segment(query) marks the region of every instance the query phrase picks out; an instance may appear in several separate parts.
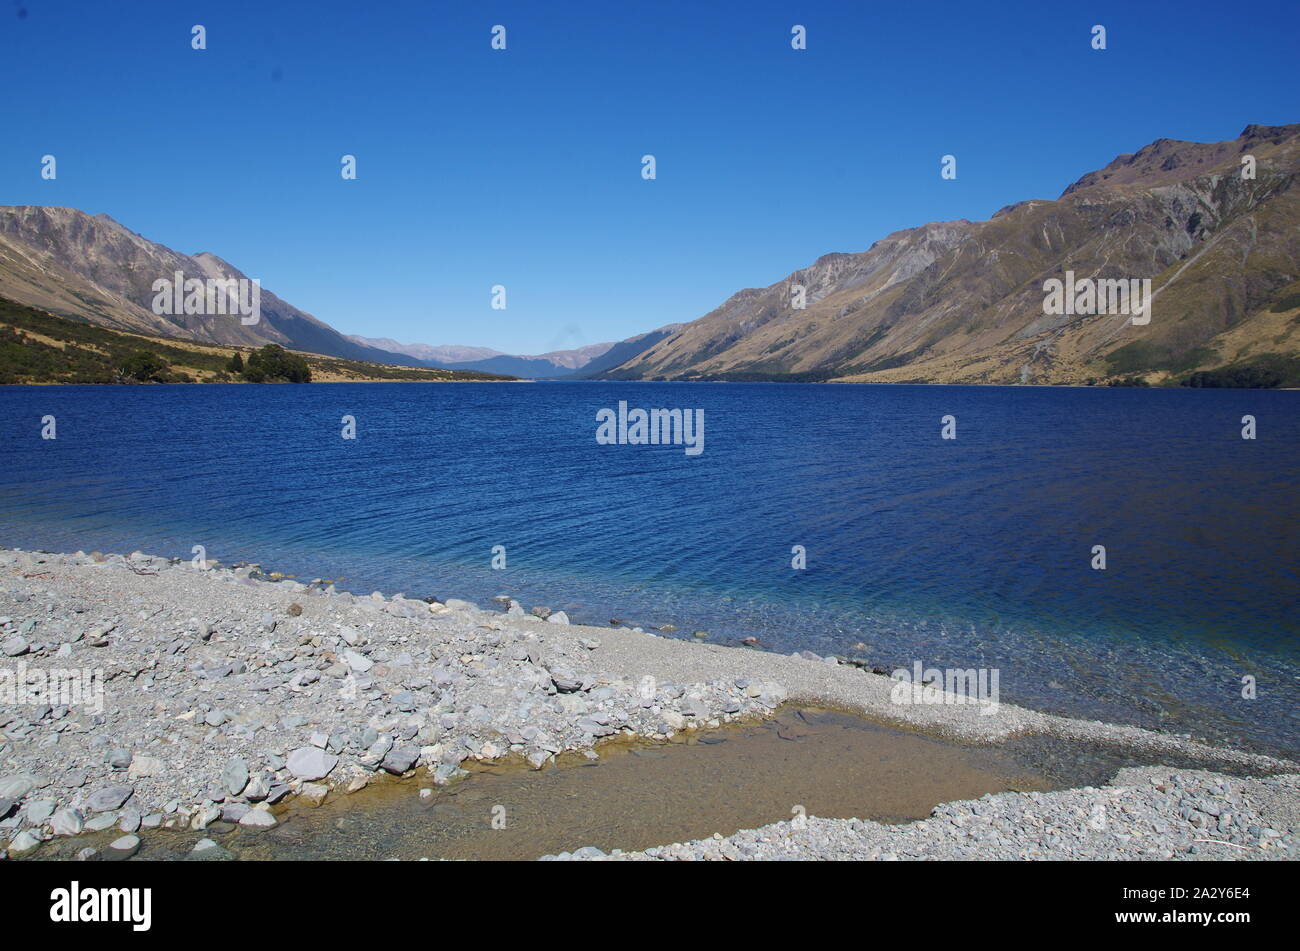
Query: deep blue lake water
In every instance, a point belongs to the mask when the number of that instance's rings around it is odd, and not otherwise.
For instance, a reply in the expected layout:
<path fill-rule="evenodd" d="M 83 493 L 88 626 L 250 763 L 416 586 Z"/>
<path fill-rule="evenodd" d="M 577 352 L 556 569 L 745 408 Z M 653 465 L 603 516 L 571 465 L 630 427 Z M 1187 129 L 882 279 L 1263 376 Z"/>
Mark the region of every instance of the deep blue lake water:
<path fill-rule="evenodd" d="M 1300 751 L 1300 452 L 1300 392 L 1250 391 L 738 384 L 343 384 L 295 386 L 0 387 L 0 545 L 57 550 L 143 551 L 188 558 L 195 544 L 223 563 L 246 560 L 303 577 L 343 578 L 342 589 L 485 600 L 500 593 L 567 611 L 575 622 L 677 625 L 679 637 L 701 629 L 720 644 L 755 635 L 765 647 L 860 656 L 883 665 L 1000 668 L 1002 699 L 1044 710 L 1137 724 L 1293 753 Z M 692 457 L 679 446 L 597 445 L 596 412 L 622 400 L 634 407 L 705 410 L 705 450 Z M 1258 700 L 1241 699 L 1241 677 L 1258 677 Z M 957 417 L 957 440 L 940 439 L 941 416 Z M 58 439 L 40 439 L 41 416 L 56 416 Z M 1258 439 L 1240 438 L 1244 414 L 1257 418 Z M 345 413 L 357 419 L 357 440 L 339 437 Z M 1106 546 L 1107 570 L 1092 570 L 1093 545 Z M 506 546 L 507 569 L 490 568 L 494 545 Z M 807 549 L 806 570 L 790 567 L 794 545 Z"/>

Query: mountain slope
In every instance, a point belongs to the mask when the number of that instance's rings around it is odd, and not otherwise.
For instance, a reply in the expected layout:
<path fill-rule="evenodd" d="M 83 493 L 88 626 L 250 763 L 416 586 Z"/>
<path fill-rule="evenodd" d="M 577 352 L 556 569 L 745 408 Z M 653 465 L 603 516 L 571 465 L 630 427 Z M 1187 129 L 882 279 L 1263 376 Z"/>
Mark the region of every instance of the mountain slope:
<path fill-rule="evenodd" d="M 631 360 L 655 344 L 668 337 L 683 325 L 674 324 L 654 331 L 632 337 L 613 345 L 603 354 L 591 361 L 574 374 L 575 378 L 593 379 L 597 378 Z"/>
<path fill-rule="evenodd" d="M 241 349 L 185 341 L 174 336 L 160 337 L 127 332 L 59 316 L 0 297 L 0 384 L 63 383 L 80 384 L 154 382 L 182 383 L 199 382 L 246 382 L 246 378 L 233 371 L 228 361 Z M 390 381 L 425 382 L 500 380 L 504 378 L 484 374 L 432 368 L 411 368 L 360 362 L 313 354 L 303 355 L 314 382 Z M 240 356 L 252 359 L 251 352 Z"/>
<path fill-rule="evenodd" d="M 1162 139 L 1078 180 L 1056 200 L 1025 201 L 1001 210 L 989 220 L 933 223 L 889 235 L 861 253 L 831 253 L 767 288 L 742 290 L 716 309 L 600 375 L 610 379 L 821 379 L 987 383 L 1078 382 L 1120 374 L 1148 375 L 1155 381 L 1263 353 L 1300 353 L 1296 306 L 1277 308 L 1300 292 L 1300 125 L 1273 127 L 1250 126 L 1234 141 L 1205 144 Z M 1044 280 L 1064 277 L 1069 270 L 1079 279 L 1151 279 L 1155 296 L 1150 324 L 1135 326 L 1127 315 L 1053 315 L 1044 313 Z M 795 283 L 807 288 L 807 308 L 793 310 L 790 295 Z M 1242 177 L 1242 155 L 1255 157 L 1255 179 Z"/>
<path fill-rule="evenodd" d="M 259 324 L 244 325 L 236 315 L 157 315 L 152 312 L 153 282 L 181 271 L 185 278 L 246 278 L 242 272 L 213 254 L 184 255 L 135 234 L 106 215 L 91 216 L 75 209 L 39 206 L 0 206 L 0 296 L 61 315 L 114 329 L 221 345 L 248 346 L 276 343 L 291 349 L 374 363 L 421 366 L 415 358 L 356 343 L 314 317 L 290 305 L 262 287 Z"/>

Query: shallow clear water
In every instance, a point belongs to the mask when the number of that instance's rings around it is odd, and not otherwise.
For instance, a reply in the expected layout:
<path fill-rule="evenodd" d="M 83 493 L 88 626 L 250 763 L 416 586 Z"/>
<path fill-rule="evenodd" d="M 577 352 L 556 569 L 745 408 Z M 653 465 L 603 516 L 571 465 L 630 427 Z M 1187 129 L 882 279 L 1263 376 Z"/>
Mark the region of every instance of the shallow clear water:
<path fill-rule="evenodd" d="M 841 653 L 881 664 L 999 668 L 1002 699 L 1052 711 L 1136 723 L 1285 751 L 1300 752 L 1300 545 L 1297 541 L 1300 393 L 1259 391 L 715 384 L 347 384 L 307 386 L 6 387 L 0 390 L 0 544 L 58 550 L 142 551 L 188 557 L 196 544 L 221 561 L 251 560 L 299 576 L 338 578 L 343 589 L 486 599 L 500 593 L 566 610 L 576 622 L 675 625 L 681 637 L 705 629 L 716 643 L 754 636 L 767 648 Z M 601 446 L 595 442 L 596 412 L 623 399 L 633 407 L 705 409 L 705 452 L 688 457 L 681 446 Z M 957 416 L 958 440 L 938 438 L 944 414 Z M 1242 415 L 1257 417 L 1259 438 L 1240 439 Z M 1106 545 L 1108 570 L 1090 569 L 1091 548 Z M 40 440 L 40 419 L 57 417 L 58 439 Z M 359 439 L 340 439 L 342 415 L 355 416 Z M 1240 680 L 1258 677 L 1258 700 L 1242 700 Z M 807 570 L 791 569 L 793 545 L 807 548 Z M 491 569 L 492 546 L 506 546 L 507 569 Z"/>
<path fill-rule="evenodd" d="M 927 817 L 937 803 L 1008 791 L 1048 790 L 1052 782 L 1001 748 L 971 747 L 883 727 L 839 712 L 787 708 L 770 720 L 680 735 L 672 742 L 606 740 L 595 761 L 571 752 L 538 773 L 519 762 L 472 766 L 469 778 L 437 789 L 423 770 L 401 781 L 382 775 L 364 790 L 348 795 L 335 791 L 321 808 L 293 800 L 276 809 L 278 826 L 251 830 L 220 821 L 201 832 L 164 830 L 146 832 L 138 860 L 185 858 L 199 839 L 209 836 L 238 859 L 467 859 L 528 860 L 585 846 L 628 851 L 758 827 L 797 815 L 903 822 Z M 42 859 L 71 858 L 87 846 L 103 849 L 121 832 L 54 840 L 33 856 Z"/>

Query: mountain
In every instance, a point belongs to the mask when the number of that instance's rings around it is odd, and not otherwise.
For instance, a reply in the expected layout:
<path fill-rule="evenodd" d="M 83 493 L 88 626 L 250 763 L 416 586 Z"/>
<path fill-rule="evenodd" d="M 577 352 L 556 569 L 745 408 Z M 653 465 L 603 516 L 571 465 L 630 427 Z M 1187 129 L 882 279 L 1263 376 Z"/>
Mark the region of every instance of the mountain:
<path fill-rule="evenodd" d="M 573 368 L 559 365 L 543 357 L 500 355 L 494 357 L 473 361 L 430 364 L 447 368 L 463 369 L 502 374 L 533 379 L 551 379 L 567 377 L 574 374 Z"/>
<path fill-rule="evenodd" d="M 357 335 L 347 335 L 348 339 L 358 344 L 412 357 L 418 360 L 442 364 L 449 363 L 474 361 L 501 355 L 501 352 L 485 347 L 448 345 L 434 346 L 423 344 L 402 344 L 390 338 L 369 338 Z"/>
<path fill-rule="evenodd" d="M 632 337 L 613 345 L 603 354 L 591 360 L 575 376 L 580 378 L 595 379 L 624 364 L 666 338 L 685 325 L 673 324 L 660 329 Z"/>
<path fill-rule="evenodd" d="M 38 206 L 0 207 L 0 297 L 119 331 L 232 347 L 277 343 L 296 350 L 373 363 L 476 371 L 532 378 L 796 380 L 875 382 L 1055 383 L 1106 381 L 1180 382 L 1196 372 L 1223 371 L 1228 379 L 1265 361 L 1300 367 L 1300 125 L 1249 126 L 1234 140 L 1204 144 L 1163 138 L 1078 179 L 1056 199 L 1031 199 L 1003 208 L 986 221 L 942 221 L 893 233 L 860 252 L 830 254 L 764 288 L 743 289 L 705 316 L 623 340 L 534 356 L 508 355 L 488 348 L 402 344 L 388 338 L 347 337 L 263 289 L 259 324 L 243 325 L 238 317 L 154 314 L 152 282 L 180 271 L 187 277 L 243 280 L 243 273 L 213 254 L 184 255 L 135 234 L 105 215 Z M 1050 282 L 1151 281 L 1150 321 L 1127 314 L 1051 309 L 1045 301 Z M 792 291 L 805 288 L 806 307 L 794 309 Z M 1254 177 L 1244 174 L 1243 159 L 1253 162 Z"/>
<path fill-rule="evenodd" d="M 0 206 L 0 298 L 116 331 L 215 345 L 255 347 L 274 342 L 290 349 L 372 363 L 545 379 L 572 376 L 613 350 L 630 357 L 638 349 L 625 343 L 600 343 L 533 356 L 508 355 L 487 347 L 402 344 L 390 338 L 349 337 L 261 288 L 259 322 L 245 326 L 237 315 L 158 314 L 153 311 L 156 279 L 172 279 L 178 270 L 185 278 L 246 280 L 245 274 L 213 253 L 186 255 L 135 234 L 105 214 L 92 216 L 76 209 L 38 206 Z"/>
<path fill-rule="evenodd" d="M 276 343 L 287 348 L 347 359 L 392 365 L 421 366 L 419 359 L 351 341 L 327 324 L 285 302 L 263 287 L 261 291 L 259 323 L 245 326 L 237 315 L 160 315 L 153 313 L 153 282 L 181 272 L 185 278 L 243 280 L 247 276 L 214 254 L 185 255 L 137 235 L 106 215 L 91 216 L 75 209 L 37 206 L 0 206 L 0 296 L 59 315 L 118 330 L 218 345 L 253 346 Z"/>
<path fill-rule="evenodd" d="M 369 338 L 349 336 L 355 342 L 416 358 L 426 366 L 451 369 L 459 369 L 540 379 L 570 377 L 618 345 L 611 343 L 593 344 L 574 349 L 554 351 L 535 356 L 509 355 L 488 348 L 450 345 L 402 344 L 388 338 Z"/>
<path fill-rule="evenodd" d="M 1055 200 L 1029 200 L 1004 208 L 988 220 L 933 223 L 891 234 L 860 253 L 831 253 L 766 288 L 741 290 L 716 309 L 595 375 L 613 379 L 789 379 L 882 382 L 1071 383 L 1136 375 L 1157 384 L 1199 370 L 1300 353 L 1300 126 L 1250 126 L 1235 140 L 1207 144 L 1161 139 L 1077 180 Z M 1140 325 L 1129 314 L 1055 314 L 1045 307 L 1045 281 L 1066 280 L 1068 271 L 1077 279 L 1150 279 L 1153 298 L 1149 323 Z M 792 308 L 793 284 L 806 287 L 806 308 Z M 1243 176 L 1243 157 L 1255 161 L 1255 177 Z"/>

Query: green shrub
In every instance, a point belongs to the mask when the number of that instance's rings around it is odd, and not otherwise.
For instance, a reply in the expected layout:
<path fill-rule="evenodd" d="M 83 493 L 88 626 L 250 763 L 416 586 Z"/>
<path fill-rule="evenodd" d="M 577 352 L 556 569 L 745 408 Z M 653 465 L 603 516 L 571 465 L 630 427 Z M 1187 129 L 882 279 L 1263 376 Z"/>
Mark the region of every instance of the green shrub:
<path fill-rule="evenodd" d="M 137 350 L 125 358 L 118 366 L 118 374 L 124 378 L 142 382 L 164 382 L 168 379 L 169 363 L 160 356 L 147 350 Z"/>
<path fill-rule="evenodd" d="M 290 353 L 277 344 L 269 344 L 250 354 L 242 376 L 249 382 L 256 383 L 282 381 L 297 383 L 311 382 L 311 371 L 305 359 L 297 354 Z"/>
<path fill-rule="evenodd" d="M 1276 371 L 1257 366 L 1237 366 L 1205 371 L 1194 372 L 1181 382 L 1182 386 L 1194 388 L 1277 388 L 1283 383 L 1282 375 Z"/>
<path fill-rule="evenodd" d="M 1259 388 L 1300 387 L 1300 356 L 1276 354 L 1265 354 L 1227 366 L 1192 373 L 1180 381 L 1181 386 L 1196 388 Z"/>

